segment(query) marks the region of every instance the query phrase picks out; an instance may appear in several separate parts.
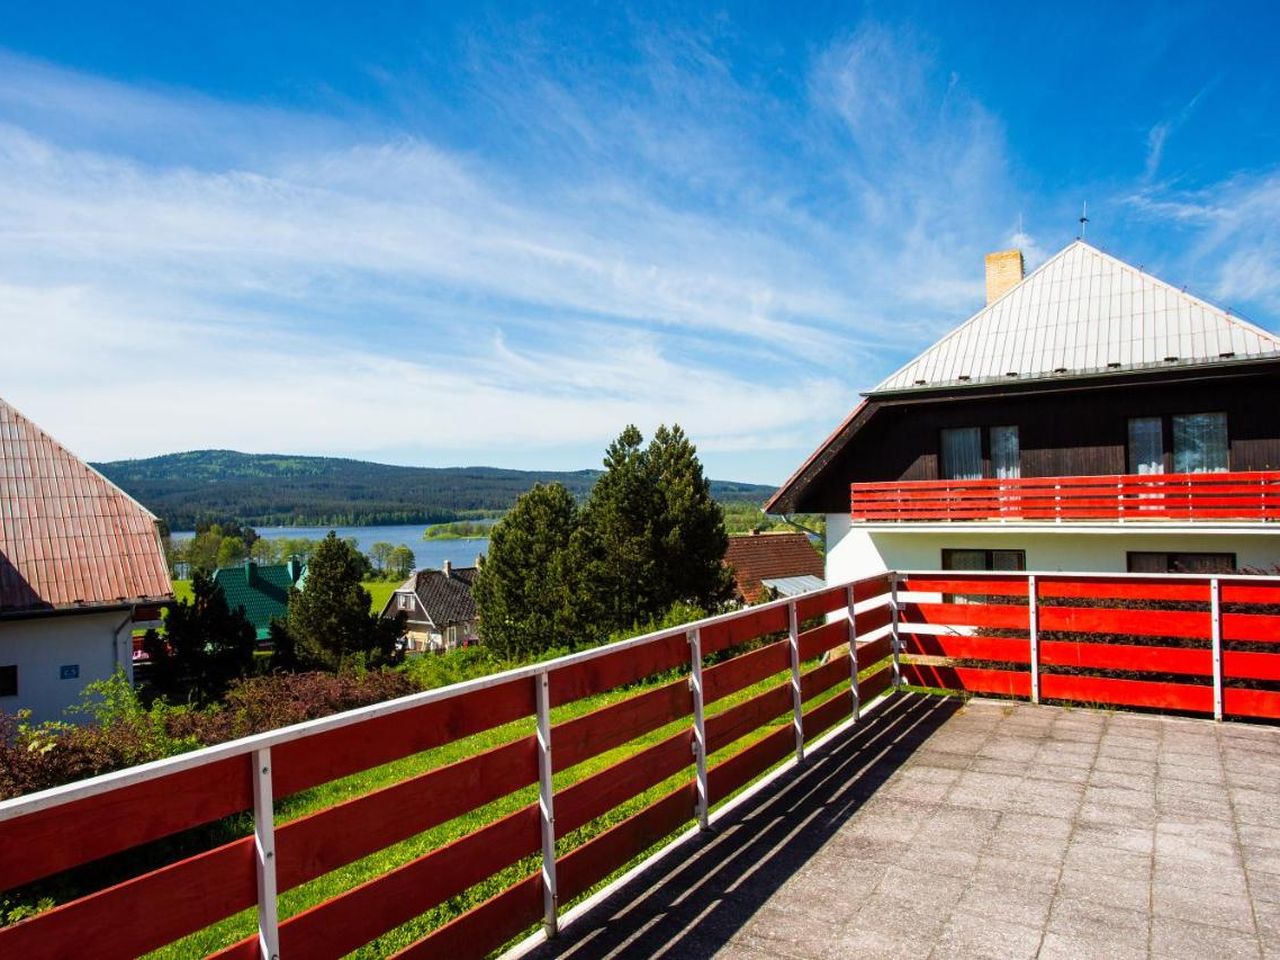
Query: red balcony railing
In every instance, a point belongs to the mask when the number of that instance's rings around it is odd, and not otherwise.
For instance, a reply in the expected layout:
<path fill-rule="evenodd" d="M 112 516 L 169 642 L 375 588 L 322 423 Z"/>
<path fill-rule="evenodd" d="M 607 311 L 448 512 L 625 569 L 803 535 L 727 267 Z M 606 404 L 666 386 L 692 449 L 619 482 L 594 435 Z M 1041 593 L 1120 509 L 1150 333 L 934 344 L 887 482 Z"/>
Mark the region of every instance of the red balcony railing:
<path fill-rule="evenodd" d="M 854 522 L 1025 521 L 1194 521 L 1203 522 L 1280 520 L 1280 471 L 1131 475 L 1002 479 L 875 482 L 851 484 L 851 517 Z"/>

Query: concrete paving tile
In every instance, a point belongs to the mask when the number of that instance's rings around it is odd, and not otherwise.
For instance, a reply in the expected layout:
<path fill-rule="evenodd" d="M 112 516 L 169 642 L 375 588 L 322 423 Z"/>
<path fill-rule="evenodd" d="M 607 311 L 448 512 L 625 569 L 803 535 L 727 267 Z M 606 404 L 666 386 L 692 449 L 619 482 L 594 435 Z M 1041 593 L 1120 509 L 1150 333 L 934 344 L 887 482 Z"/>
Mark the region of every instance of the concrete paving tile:
<path fill-rule="evenodd" d="M 1002 884 L 1009 886 L 1032 883 L 1054 883 L 1061 868 L 1058 863 L 1037 861 L 1019 857 L 1015 858 L 992 856 L 983 856 L 972 874 L 974 882 L 981 884 Z"/>
<path fill-rule="evenodd" d="M 1146 793 L 1118 787 L 1102 786 L 1090 786 L 1086 787 L 1082 801 L 1087 804 L 1106 804 L 1120 806 L 1150 807 L 1152 803 L 1152 797 Z"/>
<path fill-rule="evenodd" d="M 1257 936 L 1234 932 L 1218 927 L 1206 926 L 1170 917 L 1157 916 L 1152 920 L 1151 941 L 1152 956 L 1171 960 L 1203 960 L 1210 957 L 1220 960 L 1258 960 L 1261 948 Z"/>
<path fill-rule="evenodd" d="M 1076 868 L 1084 872 L 1090 872 L 1133 879 L 1144 879 L 1150 876 L 1152 859 L 1150 855 L 1120 850 L 1110 846 L 1095 844 L 1078 844 L 1072 843 L 1068 848 L 1064 863 L 1066 867 Z"/>
<path fill-rule="evenodd" d="M 1129 941 L 1123 943 L 1105 939 L 1101 940 L 1085 935 L 1074 935 L 1048 931 L 1045 935 L 1037 960 L 1147 960 L 1148 954 L 1144 937 L 1141 946 Z"/>
<path fill-rule="evenodd" d="M 1047 929 L 1071 935 L 1100 937 L 1133 944 L 1145 944 L 1149 922 L 1147 911 L 1133 911 L 1097 903 L 1067 898 L 1059 895 L 1052 904 Z"/>
<path fill-rule="evenodd" d="M 902 936 L 909 939 L 923 940 L 930 943 L 934 942 L 951 915 L 951 907 L 928 901 L 909 903 L 887 897 L 877 893 L 867 900 L 851 927 L 888 936 Z"/>
<path fill-rule="evenodd" d="M 1249 892 L 1255 904 L 1262 903 L 1273 905 L 1280 904 L 1280 875 L 1268 873 L 1246 871 Z"/>
<path fill-rule="evenodd" d="M 1042 929 L 991 918 L 957 914 L 944 927 L 931 956 L 942 958 L 998 958 L 1002 960 L 1032 960 L 1036 957 L 1042 936 Z"/>
<path fill-rule="evenodd" d="M 1152 853 L 1155 838 L 1153 830 L 1142 827 L 1133 827 L 1108 824 L 1082 823 L 1077 826 L 1071 837 L 1072 844 L 1102 846 L 1144 855 Z"/>
<path fill-rule="evenodd" d="M 917 960 L 928 955 L 933 946 L 934 939 L 910 934 L 899 931 L 887 932 L 877 928 L 854 925 L 839 930 L 833 938 L 835 956 L 843 960 L 853 957 L 869 960 Z M 737 960 L 733 954 L 725 954 L 726 960 Z"/>
<path fill-rule="evenodd" d="M 1109 824 L 1119 826 L 1153 828 L 1158 818 L 1158 812 L 1153 805 L 1147 806 L 1124 806 L 1086 798 L 1079 808 L 1078 821 L 1084 823 Z"/>
<path fill-rule="evenodd" d="M 984 853 L 989 856 L 1013 859 L 1022 858 L 1046 863 L 1061 864 L 1065 856 L 1068 843 L 1066 836 L 1044 836 L 1006 830 L 998 827 L 989 839 Z"/>
<path fill-rule="evenodd" d="M 1057 884 L 1058 895 L 1065 900 L 1099 904 L 1137 913 L 1149 911 L 1150 907 L 1150 882 L 1148 878 L 1118 877 L 1072 867 L 1065 867 Z"/>
<path fill-rule="evenodd" d="M 1245 847 L 1243 853 L 1246 867 L 1252 872 L 1267 873 L 1280 875 L 1280 850 L 1271 849 L 1257 846 Z"/>
<path fill-rule="evenodd" d="M 1182 859 L 1156 858 L 1152 879 L 1155 884 L 1181 886 L 1193 889 L 1242 897 L 1247 895 L 1246 877 L 1244 869 L 1240 866 L 1222 865 L 1209 869 L 1202 863 Z"/>
<path fill-rule="evenodd" d="M 996 830 L 1012 833 L 1022 833 L 1037 837 L 1065 840 L 1072 830 L 1072 822 L 1067 816 L 1057 816 L 1011 812 L 1006 812 L 1001 814 L 996 826 Z"/>
<path fill-rule="evenodd" d="M 961 898 L 969 878 L 938 873 L 923 865 L 916 868 L 890 867 L 881 879 L 875 894 L 877 898 L 911 907 L 927 902 L 933 910 L 948 910 Z"/>
<path fill-rule="evenodd" d="M 1005 882 L 992 883 L 974 879 L 966 888 L 954 911 L 954 915 L 968 915 L 993 918 L 1038 929 L 1043 928 L 1054 898 L 1054 888 L 1051 882 L 1018 882 L 1015 886 Z"/>
<path fill-rule="evenodd" d="M 1233 841 L 1189 833 L 1175 834 L 1158 830 L 1155 836 L 1155 850 L 1157 857 L 1164 858 L 1190 860 L 1203 865 L 1208 869 L 1217 866 L 1236 865 L 1240 864 L 1240 856 L 1236 845 Z"/>
<path fill-rule="evenodd" d="M 1159 917 L 1172 917 L 1191 922 L 1252 934 L 1255 929 L 1252 905 L 1248 898 L 1213 892 L 1179 885 L 1156 883 L 1152 887 L 1152 913 Z"/>

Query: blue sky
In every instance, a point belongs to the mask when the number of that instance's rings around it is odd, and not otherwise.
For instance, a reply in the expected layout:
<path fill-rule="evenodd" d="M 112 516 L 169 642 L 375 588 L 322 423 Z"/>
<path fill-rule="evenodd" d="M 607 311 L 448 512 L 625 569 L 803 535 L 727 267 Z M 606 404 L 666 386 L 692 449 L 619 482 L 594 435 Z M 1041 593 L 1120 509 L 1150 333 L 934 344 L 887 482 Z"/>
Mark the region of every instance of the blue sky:
<path fill-rule="evenodd" d="M 88 459 L 108 459 L 206 447 L 343 455 L 422 465 L 478 464 L 574 469 L 592 465 L 625 423 L 682 422 L 714 477 L 781 482 L 870 387 L 981 305 L 984 253 L 1020 245 L 1032 267 L 1075 237 L 1081 200 L 1088 200 L 1091 242 L 1274 330 L 1280 325 L 1280 74 L 1273 42 L 1280 18 L 1268 5 L 1054 5 L 920 4 L 580 5 L 84 4 L 45 2 L 0 12 L 0 342 L 2 395 Z"/>

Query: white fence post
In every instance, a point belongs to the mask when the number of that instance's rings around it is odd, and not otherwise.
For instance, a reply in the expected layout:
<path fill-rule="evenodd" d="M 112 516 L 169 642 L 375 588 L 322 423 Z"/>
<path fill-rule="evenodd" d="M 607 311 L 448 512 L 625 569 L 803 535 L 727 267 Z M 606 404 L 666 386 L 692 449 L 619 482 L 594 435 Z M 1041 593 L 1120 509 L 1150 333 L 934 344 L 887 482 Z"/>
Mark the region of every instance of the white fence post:
<path fill-rule="evenodd" d="M 1218 577 L 1210 578 L 1210 590 L 1212 641 L 1212 653 L 1214 708 L 1214 720 L 1222 720 L 1224 715 L 1222 636 L 1221 599 L 1221 584 Z"/>
<path fill-rule="evenodd" d="M 1040 704 L 1040 651 L 1037 577 L 1032 573 L 1028 578 L 1028 607 L 1031 681 L 1031 697 L 1033 703 Z"/>
<path fill-rule="evenodd" d="M 693 749 L 696 766 L 697 795 L 696 814 L 700 830 L 709 830 L 709 796 L 706 757 L 707 752 L 702 675 L 702 657 L 699 629 L 693 629 L 686 634 L 690 646 L 691 668 L 690 686 L 693 703 Z"/>
<path fill-rule="evenodd" d="M 799 649 L 799 635 L 796 604 L 792 601 L 788 606 L 788 623 L 793 711 L 793 723 L 795 739 L 795 756 L 797 763 L 802 763 L 804 758 L 803 706 Z"/>
<path fill-rule="evenodd" d="M 253 751 L 253 771 L 254 826 L 257 882 L 259 954 L 262 960 L 279 960 L 280 950 L 279 943 L 272 776 L 270 746 Z"/>
<path fill-rule="evenodd" d="M 851 583 L 847 588 L 848 630 L 848 639 L 851 679 L 852 718 L 855 722 L 859 719 L 860 711 L 860 695 L 858 687 L 858 678 L 859 670 L 857 654 L 857 635 L 855 606 L 855 588 Z"/>
<path fill-rule="evenodd" d="M 901 666 L 900 659 L 901 645 L 899 625 L 899 614 L 898 591 L 899 581 L 897 573 L 889 573 L 890 589 L 890 604 L 892 651 L 892 679 L 894 691 L 900 690 L 902 683 Z"/>
<path fill-rule="evenodd" d="M 544 891 L 544 909 L 543 926 L 547 938 L 555 937 L 558 929 L 558 900 L 556 870 L 555 830 L 549 680 L 549 672 L 544 671 L 534 676 L 537 717 L 537 732 L 542 851 L 542 872 Z"/>

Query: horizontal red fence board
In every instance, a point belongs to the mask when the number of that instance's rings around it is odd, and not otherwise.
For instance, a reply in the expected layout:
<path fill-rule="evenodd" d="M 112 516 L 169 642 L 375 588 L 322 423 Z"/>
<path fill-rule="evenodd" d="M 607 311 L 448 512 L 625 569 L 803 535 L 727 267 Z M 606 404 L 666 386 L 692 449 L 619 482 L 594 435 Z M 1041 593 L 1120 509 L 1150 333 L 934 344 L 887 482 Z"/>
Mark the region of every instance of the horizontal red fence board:
<path fill-rule="evenodd" d="M 593 885 L 690 821 L 695 814 L 696 786 L 690 781 L 630 817 L 571 851 L 558 860 L 556 867 L 557 892 L 561 902 L 566 902 L 589 889 Z"/>
<path fill-rule="evenodd" d="M 1243 603 L 1280 604 L 1280 578 L 1272 578 L 1272 583 L 1265 580 L 1248 582 L 1226 581 L 1221 584 L 1221 598 L 1224 603 Z"/>
<path fill-rule="evenodd" d="M 1227 679 L 1245 679 L 1280 680 L 1280 653 L 1265 653 L 1234 651 L 1223 651 L 1223 666 L 1224 674 Z"/>
<path fill-rule="evenodd" d="M 709 802 L 713 804 L 727 797 L 740 787 L 754 779 L 774 764 L 791 754 L 795 748 L 795 734 L 791 725 L 776 730 L 708 770 Z"/>
<path fill-rule="evenodd" d="M 1225 688 L 1224 693 L 1224 713 L 1229 715 L 1280 719 L 1280 691 L 1271 691 L 1231 688 Z"/>
<path fill-rule="evenodd" d="M 715 752 L 792 709 L 791 687 L 789 679 L 785 684 L 780 685 L 732 707 L 720 714 L 707 718 L 705 723 L 708 755 Z"/>
<path fill-rule="evenodd" d="M 912 574 L 900 586 L 900 591 L 915 593 L 932 593 L 955 594 L 1011 596 L 1025 597 L 1028 593 L 1028 586 L 1025 577 L 964 578 L 953 574 L 934 577 L 927 575 L 916 575 Z"/>
<path fill-rule="evenodd" d="M 481 960 L 538 921 L 543 915 L 544 894 L 541 874 L 533 874 L 496 895 L 394 955 L 397 960 Z"/>
<path fill-rule="evenodd" d="M 1018 605 L 991 605 L 972 603 L 907 603 L 902 605 L 900 619 L 902 623 L 954 626 L 980 626 L 1001 628 L 1026 629 L 1029 623 L 1027 607 Z"/>
<path fill-rule="evenodd" d="M 0 928 L 0 956 L 25 960 L 92 957 L 96 960 L 123 960 L 141 955 L 254 905 L 257 897 L 254 840 L 249 836 L 44 912 L 14 925 Z"/>
<path fill-rule="evenodd" d="M 529 716 L 534 712 L 534 678 L 520 678 L 391 714 L 386 714 L 291 741 L 272 748 L 274 794 L 277 798 L 376 766 Z"/>
<path fill-rule="evenodd" d="M 789 615 L 785 604 L 775 607 L 753 610 L 731 620 L 723 621 L 700 628 L 700 642 L 702 653 L 707 655 L 732 646 L 773 633 L 787 631 L 789 627 Z"/>
<path fill-rule="evenodd" d="M 886 635 L 873 641 L 857 643 L 857 657 L 860 670 L 864 670 L 892 654 L 892 636 Z"/>
<path fill-rule="evenodd" d="M 1201 712 L 1213 712 L 1213 696 L 1212 687 L 1153 681 L 1043 674 L 1040 681 L 1042 698 L 1122 706 L 1131 706 Z"/>
<path fill-rule="evenodd" d="M 692 696 L 687 679 L 681 679 L 644 693 L 630 697 L 608 706 L 554 726 L 552 732 L 553 754 L 553 771 L 560 771 L 659 728 L 692 712 Z"/>
<path fill-rule="evenodd" d="M 848 683 L 850 679 L 850 662 L 846 657 L 832 659 L 826 663 L 802 674 L 801 681 L 802 701 L 807 701 L 836 686 L 841 683 Z"/>
<path fill-rule="evenodd" d="M 892 610 L 887 604 L 862 611 L 855 612 L 855 620 L 857 635 L 861 638 L 889 624 L 892 619 Z"/>
<path fill-rule="evenodd" d="M 784 639 L 750 652 L 743 654 L 704 670 L 702 675 L 704 704 L 710 704 L 790 667 L 790 640 Z"/>
<path fill-rule="evenodd" d="M 1024 671 L 1009 671 L 993 669 L 928 665 L 915 663 L 902 665 L 902 674 L 905 682 L 912 685 L 986 694 L 1019 697 L 1030 697 L 1030 675 Z"/>
<path fill-rule="evenodd" d="M 801 660 L 811 659 L 837 646 L 847 645 L 849 637 L 849 625 L 847 620 L 842 618 L 802 633 L 798 637 L 799 655 Z"/>
<path fill-rule="evenodd" d="M 891 687 L 892 683 L 892 669 L 887 666 L 883 669 L 860 679 L 858 683 L 859 698 L 862 703 L 867 703 Z"/>
<path fill-rule="evenodd" d="M 1065 666 L 1108 670 L 1153 672 L 1201 676 L 1210 676 L 1212 672 L 1212 652 L 1207 649 L 1176 648 L 1123 644 L 1077 643 L 1070 642 L 1046 641 L 1041 644 L 1040 659 L 1043 666 Z"/>
<path fill-rule="evenodd" d="M 803 713 L 803 728 L 806 739 L 813 739 L 842 721 L 850 718 L 852 714 L 851 699 L 847 696 L 837 696 Z"/>
<path fill-rule="evenodd" d="M 1117 610 L 1098 608 L 1041 606 L 1039 610 L 1039 627 L 1042 634 L 1051 631 L 1078 633 L 1097 633 L 1142 636 L 1196 638 L 1204 638 L 1210 635 L 1210 613 L 1152 610 Z"/>
<path fill-rule="evenodd" d="M 680 633 L 555 669 L 550 673 L 550 700 L 553 707 L 612 689 L 690 662 L 690 650 L 686 635 Z"/>
<path fill-rule="evenodd" d="M 247 755 L 224 759 L 195 768 L 116 788 L 110 791 L 34 812 L 0 823 L 0 890 L 9 889 L 116 852 L 242 811 L 252 806 L 251 758 Z M 78 824 L 80 829 L 68 829 L 68 824 Z"/>
<path fill-rule="evenodd" d="M 554 797 L 554 805 L 557 835 L 563 836 L 693 764 L 693 732 L 689 728 L 593 775 L 565 788 Z"/>
<path fill-rule="evenodd" d="M 1028 639 L 991 638 L 959 635 L 933 635 L 902 632 L 900 636 L 903 652 L 915 655 L 1019 663 L 1030 663 L 1030 644 Z"/>
<path fill-rule="evenodd" d="M 1039 575 L 1037 579 L 1037 596 L 1044 599 L 1065 599 L 1084 598 L 1095 599 L 1199 601 L 1207 604 L 1209 600 L 1209 579 L 1172 581 L 1140 580 L 1100 577 L 1059 579 L 1052 575 Z"/>
<path fill-rule="evenodd" d="M 376 877 L 280 923 L 281 957 L 305 957 L 311 960 L 342 957 L 366 943 L 477 884 L 502 869 L 539 850 L 541 843 L 539 807 L 534 803 L 404 865 Z"/>
<path fill-rule="evenodd" d="M 1229 641 L 1280 642 L 1280 615 L 1259 614 L 1224 613 L 1222 617 L 1222 629 L 1223 639 Z"/>
<path fill-rule="evenodd" d="M 886 573 L 856 581 L 853 586 L 855 603 L 860 603 L 875 598 L 887 595 L 890 591 L 889 577 Z"/>
<path fill-rule="evenodd" d="M 284 824 L 276 830 L 278 885 L 284 891 L 454 818 L 538 780 L 536 737 L 529 736 Z"/>
<path fill-rule="evenodd" d="M 799 596 L 795 602 L 798 623 L 814 617 L 827 614 L 834 611 L 847 609 L 848 597 L 847 588 L 842 586 L 828 588 Z"/>

